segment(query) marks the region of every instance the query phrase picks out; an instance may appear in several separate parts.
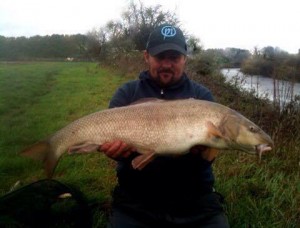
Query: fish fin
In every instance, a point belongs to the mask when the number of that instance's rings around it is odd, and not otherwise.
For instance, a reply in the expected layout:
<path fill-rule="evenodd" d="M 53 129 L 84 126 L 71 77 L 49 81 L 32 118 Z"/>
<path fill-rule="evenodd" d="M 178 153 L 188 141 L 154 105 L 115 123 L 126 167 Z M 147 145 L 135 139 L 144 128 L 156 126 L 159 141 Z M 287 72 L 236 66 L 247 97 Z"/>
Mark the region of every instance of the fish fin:
<path fill-rule="evenodd" d="M 207 121 L 206 124 L 206 126 L 208 130 L 208 134 L 211 136 L 219 138 L 224 138 L 224 137 L 222 133 L 211 121 Z"/>
<path fill-rule="evenodd" d="M 147 152 L 143 154 L 139 155 L 132 160 L 132 167 L 135 169 L 141 170 L 154 159 L 156 155 L 155 153 L 151 151 L 152 152 Z"/>
<path fill-rule="evenodd" d="M 74 145 L 68 148 L 68 152 L 69 154 L 80 153 L 86 153 L 96 151 L 99 147 L 101 145 L 90 142 L 84 142 L 86 143 Z"/>
<path fill-rule="evenodd" d="M 202 158 L 208 161 L 212 161 L 217 157 L 219 150 L 215 148 L 208 147 L 208 148 L 201 152 Z"/>
<path fill-rule="evenodd" d="M 53 173 L 58 161 L 58 159 L 55 155 L 55 154 L 51 149 L 51 147 L 48 141 L 40 141 L 27 148 L 19 153 L 23 156 L 29 157 L 35 160 L 37 160 L 43 162 L 46 174 L 49 179 L 51 179 L 53 175 Z"/>

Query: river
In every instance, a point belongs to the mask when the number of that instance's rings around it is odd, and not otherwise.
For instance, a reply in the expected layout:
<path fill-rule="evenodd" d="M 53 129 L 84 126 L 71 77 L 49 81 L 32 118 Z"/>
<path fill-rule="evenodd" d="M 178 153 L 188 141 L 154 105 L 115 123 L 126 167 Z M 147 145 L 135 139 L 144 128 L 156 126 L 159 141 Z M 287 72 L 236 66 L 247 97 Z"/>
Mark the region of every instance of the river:
<path fill-rule="evenodd" d="M 287 81 L 281 80 L 275 80 L 275 84 L 272 78 L 266 77 L 259 75 L 254 75 L 250 76 L 242 73 L 239 68 L 226 68 L 221 70 L 221 73 L 226 77 L 226 81 L 233 83 L 249 91 L 253 90 L 258 97 L 266 97 L 273 102 L 274 98 L 274 91 L 275 91 L 277 101 L 280 100 L 280 104 L 284 106 L 284 105 L 292 100 L 296 95 L 300 97 L 300 83 L 295 83 Z M 274 83 L 275 85 L 276 89 L 274 89 Z"/>

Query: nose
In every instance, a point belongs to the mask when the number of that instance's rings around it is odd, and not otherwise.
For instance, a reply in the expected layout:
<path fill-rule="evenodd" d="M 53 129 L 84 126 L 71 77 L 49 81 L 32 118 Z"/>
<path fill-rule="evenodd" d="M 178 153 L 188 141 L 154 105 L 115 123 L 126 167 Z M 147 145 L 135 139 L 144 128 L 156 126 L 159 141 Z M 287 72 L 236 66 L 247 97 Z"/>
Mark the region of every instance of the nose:
<path fill-rule="evenodd" d="M 171 67 L 172 63 L 171 59 L 167 57 L 166 57 L 162 59 L 161 62 L 162 67 Z"/>

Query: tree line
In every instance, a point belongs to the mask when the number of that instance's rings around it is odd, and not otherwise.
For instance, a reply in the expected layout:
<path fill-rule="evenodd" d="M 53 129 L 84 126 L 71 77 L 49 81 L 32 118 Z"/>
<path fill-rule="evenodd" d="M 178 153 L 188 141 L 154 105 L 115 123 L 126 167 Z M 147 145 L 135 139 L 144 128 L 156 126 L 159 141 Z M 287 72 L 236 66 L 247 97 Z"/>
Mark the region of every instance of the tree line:
<path fill-rule="evenodd" d="M 114 20 L 110 21 L 104 26 L 98 29 L 93 29 L 86 34 L 66 35 L 55 34 L 49 36 L 18 37 L 8 37 L 0 36 L 0 60 L 17 60 L 40 59 L 59 59 L 72 58 L 80 60 L 84 59 L 89 60 L 107 60 L 109 61 L 117 59 L 122 55 L 130 55 L 131 53 L 144 50 L 150 33 L 154 28 L 162 24 L 166 23 L 180 27 L 180 21 L 175 13 L 162 9 L 161 5 L 151 6 L 146 6 L 140 1 L 131 1 L 127 9 L 123 12 L 120 20 Z M 244 58 L 249 55 L 249 51 L 234 49 L 229 50 L 209 50 L 206 54 L 208 59 L 217 58 L 217 62 L 223 61 L 232 62 L 236 65 L 239 65 L 241 61 L 240 57 Z M 199 39 L 190 34 L 181 28 L 184 32 L 187 39 L 190 55 L 196 55 L 204 51 Z"/>
<path fill-rule="evenodd" d="M 272 78 L 277 79 L 287 80 L 296 82 L 300 82 L 300 54 L 290 54 L 284 51 L 279 48 L 275 48 L 271 46 L 267 46 L 260 50 L 254 48 L 254 53 L 241 64 L 241 69 L 244 73 L 252 75 L 261 75 Z"/>
<path fill-rule="evenodd" d="M 156 27 L 164 23 L 168 23 L 174 25 L 178 25 L 179 21 L 176 15 L 169 11 L 164 11 L 160 5 L 147 7 L 141 2 L 135 3 L 133 0 L 129 5 L 127 10 L 122 13 L 122 19 L 118 21 L 110 21 L 104 26 L 98 29 L 93 29 L 86 34 L 68 35 L 62 35 L 56 34 L 49 36 L 17 37 L 8 37 L 0 36 L 0 60 L 11 60 L 42 59 L 46 58 L 51 59 L 55 58 L 59 59 L 63 58 L 88 59 L 88 60 L 111 59 L 120 54 L 126 54 L 132 51 L 139 51 L 145 49 L 147 39 L 151 31 Z M 190 42 L 194 42 L 194 49 L 196 49 L 196 39 L 191 37 Z"/>
<path fill-rule="evenodd" d="M 104 26 L 98 29 L 93 29 L 86 34 L 66 35 L 55 34 L 50 36 L 16 37 L 8 37 L 0 36 L 0 60 L 42 60 L 47 59 L 62 60 L 64 59 L 105 61 L 107 63 L 115 63 L 119 61 L 125 61 L 126 66 L 132 59 L 137 59 L 140 54 L 139 52 L 145 49 L 148 37 L 151 31 L 156 27 L 162 24 L 166 23 L 182 27 L 176 14 L 167 10 L 163 10 L 160 5 L 152 6 L 146 6 L 140 1 L 131 1 L 126 9 L 122 14 L 120 20 L 114 20 L 110 21 Z M 187 39 L 188 48 L 188 52 L 196 67 L 200 73 L 206 75 L 221 67 L 241 67 L 244 73 L 253 74 L 257 74 L 274 77 L 279 72 L 284 72 L 285 77 L 289 78 L 294 77 L 296 81 L 300 80 L 300 55 L 291 55 L 284 51 L 278 48 L 268 47 L 258 50 L 256 47 L 252 53 L 248 50 L 240 49 L 234 47 L 223 49 L 204 49 L 199 39 L 181 28 L 184 32 Z"/>
<path fill-rule="evenodd" d="M 75 35 L 61 35 L 56 34 L 49 36 L 35 36 L 27 38 L 25 37 L 8 37 L 0 36 L 0 60 L 27 60 L 50 59 L 63 59 L 68 57 L 77 58 L 82 58 L 87 57 L 88 53 L 87 46 L 87 36 L 79 34 Z"/>

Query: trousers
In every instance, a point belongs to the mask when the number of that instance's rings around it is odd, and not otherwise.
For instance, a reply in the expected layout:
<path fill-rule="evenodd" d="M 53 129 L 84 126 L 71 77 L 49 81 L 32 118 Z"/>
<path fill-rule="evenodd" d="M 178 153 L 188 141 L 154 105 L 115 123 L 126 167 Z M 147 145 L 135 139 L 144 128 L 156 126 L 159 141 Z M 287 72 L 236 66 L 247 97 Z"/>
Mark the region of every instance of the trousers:
<path fill-rule="evenodd" d="M 212 193 L 207 196 L 209 204 L 209 206 L 198 212 L 200 213 L 194 213 L 190 214 L 186 213 L 181 215 L 165 212 L 165 213 L 161 211 L 159 212 L 152 210 L 148 210 L 138 205 L 130 204 L 132 205 L 123 207 L 118 205 L 113 206 L 111 215 L 108 223 L 106 228 L 230 228 L 227 217 L 219 201 L 219 194 Z"/>

